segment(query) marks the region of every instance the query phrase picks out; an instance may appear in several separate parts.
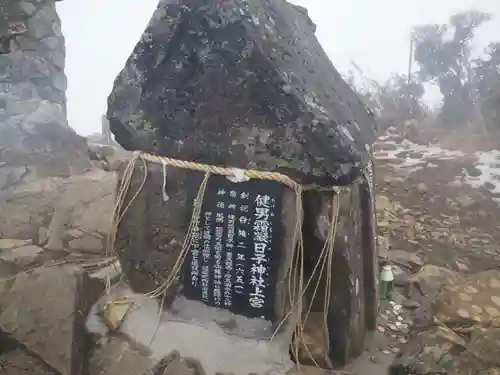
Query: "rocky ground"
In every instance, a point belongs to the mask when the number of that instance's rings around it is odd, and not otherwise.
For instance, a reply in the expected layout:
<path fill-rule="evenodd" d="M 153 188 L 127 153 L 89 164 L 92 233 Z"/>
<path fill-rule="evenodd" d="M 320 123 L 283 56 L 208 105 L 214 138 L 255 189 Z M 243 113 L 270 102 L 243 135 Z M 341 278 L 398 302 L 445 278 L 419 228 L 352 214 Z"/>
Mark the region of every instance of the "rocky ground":
<path fill-rule="evenodd" d="M 379 224 L 380 257 L 393 265 L 396 286 L 390 301 L 382 301 L 378 328 L 365 355 L 348 369 L 349 373 L 383 375 L 392 366 L 393 374 L 500 374 L 500 314 L 499 230 L 496 225 L 500 212 L 497 200 L 500 196 L 500 152 L 486 151 L 475 154 L 419 145 L 404 139 L 399 133 L 390 131 L 378 141 L 376 155 L 377 212 Z M 103 266 L 112 260 L 102 253 L 111 227 L 108 214 L 112 211 L 116 176 L 111 172 L 120 162 L 120 156 L 108 148 L 94 147 L 91 153 L 93 168 L 85 173 L 66 178 L 50 177 L 13 187 L 0 194 L 0 212 L 9 214 L 9 220 L 0 221 L 0 311 L 0 372 L 11 375 L 56 374 L 80 375 L 109 374 L 114 375 L 204 373 L 196 362 L 173 353 L 166 356 L 153 353 L 146 345 L 150 336 L 141 343 L 131 342 L 124 334 L 113 333 L 132 305 L 123 301 L 109 305 L 93 304 L 105 290 Z M 107 323 L 106 336 L 100 335 L 87 317 L 89 313 Z M 306 368 L 307 373 L 322 372 L 318 369 Z M 147 326 L 154 331 L 156 320 Z"/>
<path fill-rule="evenodd" d="M 393 265 L 396 287 L 391 301 L 383 301 L 378 330 L 366 355 L 353 367 L 360 373 L 385 374 L 391 362 L 393 374 L 500 374 L 500 362 L 493 353 L 500 353 L 500 245 L 500 230 L 497 224 L 500 217 L 499 197 L 500 171 L 500 152 L 493 150 L 473 153 L 441 148 L 437 145 L 425 146 L 409 141 L 393 128 L 380 138 L 376 146 L 377 211 L 379 226 L 380 257 Z"/>

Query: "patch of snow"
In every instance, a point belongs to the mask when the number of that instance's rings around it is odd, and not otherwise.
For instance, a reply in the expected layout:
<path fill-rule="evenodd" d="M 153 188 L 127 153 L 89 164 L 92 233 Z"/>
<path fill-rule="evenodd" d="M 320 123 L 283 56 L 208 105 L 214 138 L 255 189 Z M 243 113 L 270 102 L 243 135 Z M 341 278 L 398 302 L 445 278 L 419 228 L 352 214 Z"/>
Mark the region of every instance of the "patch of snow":
<path fill-rule="evenodd" d="M 490 151 L 484 151 L 476 152 L 477 161 L 475 164 L 475 168 L 480 172 L 480 176 L 471 176 L 464 170 L 461 178 L 463 182 L 474 188 L 481 188 L 486 186 L 489 191 L 494 194 L 500 194 L 500 150 L 492 150 Z M 495 200 L 500 201 L 500 198 L 495 198 Z"/>
<path fill-rule="evenodd" d="M 420 145 L 412 142 L 406 139 L 399 143 L 394 141 L 391 134 L 389 133 L 378 138 L 376 148 L 382 149 L 374 152 L 375 159 L 385 161 L 395 170 L 409 175 L 421 169 L 428 168 L 438 168 L 439 166 L 435 164 L 435 160 L 451 160 L 467 156 L 468 155 L 460 151 L 442 148 L 437 145 Z M 462 170 L 462 175 L 456 176 L 456 180 L 450 183 L 450 185 L 459 186 L 467 185 L 473 188 L 487 188 L 491 193 L 500 195 L 500 150 L 491 150 L 489 151 L 479 151 L 473 154 L 477 160 L 471 166 L 475 167 L 480 174 L 476 176 L 469 175 L 466 170 Z M 500 197 L 494 199 L 500 203 Z M 383 148 L 390 145 L 389 150 Z"/>
<path fill-rule="evenodd" d="M 427 146 L 417 144 L 405 139 L 399 144 L 391 140 L 389 136 L 379 137 L 378 145 L 388 145 L 393 146 L 391 150 L 376 151 L 374 155 L 376 159 L 389 161 L 393 168 L 404 171 L 410 174 L 424 168 L 434 168 L 437 166 L 429 161 L 429 159 L 449 160 L 466 155 L 459 151 L 445 149 L 435 145 Z"/>

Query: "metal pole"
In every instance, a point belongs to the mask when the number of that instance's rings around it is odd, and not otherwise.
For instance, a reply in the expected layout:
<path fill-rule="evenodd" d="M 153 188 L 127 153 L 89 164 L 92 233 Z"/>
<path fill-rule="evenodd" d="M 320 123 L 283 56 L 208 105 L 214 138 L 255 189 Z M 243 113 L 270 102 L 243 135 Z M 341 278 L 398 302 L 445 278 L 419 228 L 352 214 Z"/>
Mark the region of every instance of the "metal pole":
<path fill-rule="evenodd" d="M 413 46 L 414 42 L 413 35 L 411 35 L 410 39 L 410 43 L 409 60 L 408 65 L 407 84 L 407 98 L 408 102 L 410 98 L 410 92 L 411 76 L 412 72 L 413 54 Z"/>

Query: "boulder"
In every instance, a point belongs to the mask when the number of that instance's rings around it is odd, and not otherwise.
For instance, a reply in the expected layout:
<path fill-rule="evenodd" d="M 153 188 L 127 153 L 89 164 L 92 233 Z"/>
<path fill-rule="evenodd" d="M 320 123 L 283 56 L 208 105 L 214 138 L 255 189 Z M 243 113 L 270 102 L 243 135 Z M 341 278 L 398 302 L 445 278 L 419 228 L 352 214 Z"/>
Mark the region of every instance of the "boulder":
<path fill-rule="evenodd" d="M 91 279 L 87 273 L 76 269 L 53 267 L 19 274 L 14 278 L 5 279 L 0 282 L 0 330 L 43 361 L 45 365 L 63 375 L 81 375 L 83 370 L 85 350 L 84 342 L 85 326 L 85 318 L 91 306 L 97 299 L 104 289 L 104 284 L 100 280 Z"/>
<path fill-rule="evenodd" d="M 34 243 L 37 243 L 38 232 L 40 227 L 48 227 L 52 219 L 54 208 L 61 190 L 64 188 L 65 183 L 72 180 L 57 178 L 51 178 L 37 179 L 31 182 L 12 187 L 8 190 L 0 191 L 0 210 L 3 218 L 9 218 L 0 221 L 0 237 L 5 238 L 14 238 L 26 240 L 35 240 Z"/>
<path fill-rule="evenodd" d="M 412 285 L 420 294 L 429 298 L 434 298 L 444 285 L 454 285 L 460 278 L 459 274 L 446 268 L 428 264 L 423 267 L 414 275 L 409 280 Z"/>
<path fill-rule="evenodd" d="M 154 360 L 148 355 L 146 350 L 122 338 L 114 338 L 111 342 L 101 348 L 97 349 L 90 359 L 89 375 L 99 375 L 103 374 L 110 375 L 205 375 L 207 372 L 202 364 L 198 360 L 188 357 L 180 355 L 178 351 L 175 351 L 161 360 Z M 300 374 L 311 375 L 358 375 L 352 372 L 334 372 L 311 366 L 299 366 L 282 373 L 285 375 L 296 375 Z M 215 374 L 232 374 L 234 373 L 224 373 L 219 372 Z"/>
<path fill-rule="evenodd" d="M 3 219 L 0 223 L 0 238 L 33 239 L 39 244 L 46 241 L 38 241 L 41 236 L 40 228 L 48 228 L 60 193 L 71 183 L 74 175 L 81 175 L 90 168 L 87 144 L 68 124 L 66 116 L 66 77 L 64 73 L 65 57 L 64 38 L 61 31 L 61 24 L 53 1 L 28 0 L 20 2 L 2 2 L 2 16 L 0 20 L 0 38 L 5 48 L 0 56 L 0 210 Z M 78 247 L 89 247 L 79 243 Z"/>
<path fill-rule="evenodd" d="M 46 245 L 52 249 L 67 249 L 80 250 L 95 253 L 101 253 L 106 236 L 109 235 L 112 211 L 114 207 L 114 191 L 116 187 L 116 175 L 100 170 L 92 170 L 84 174 L 72 176 L 68 178 L 54 177 L 43 178 L 11 188 L 0 193 L 0 211 L 5 220 L 0 220 L 0 238 L 15 239 L 19 241 L 32 240 L 35 245 Z"/>
<path fill-rule="evenodd" d="M 426 266 L 427 271 L 419 276 L 422 284 L 426 278 L 431 280 L 427 283 L 437 294 L 414 312 L 416 322 L 407 345 L 392 365 L 391 374 L 409 373 L 423 375 L 440 373 L 457 375 L 464 374 L 495 373 L 500 367 L 498 356 L 500 348 L 500 272 L 496 270 L 485 271 L 472 275 L 461 275 L 448 270 Z"/>
<path fill-rule="evenodd" d="M 483 326 L 500 326 L 500 272 L 495 270 L 481 272 L 473 276 L 460 278 L 456 282 L 445 285 L 443 287 L 433 304 L 434 316 L 444 324 L 453 326 L 459 324 L 477 324 Z"/>
<path fill-rule="evenodd" d="M 118 337 L 112 339 L 104 345 L 94 348 L 90 356 L 88 374 L 91 375 L 99 375 L 103 374 L 110 375 L 144 375 L 156 362 L 150 357 L 151 353 L 146 349 L 124 338 Z"/>
<path fill-rule="evenodd" d="M 1 251 L 6 250 L 10 250 L 15 249 L 21 247 L 28 246 L 32 244 L 32 241 L 30 240 L 10 239 L 8 238 L 4 238 L 0 239 L 0 249 Z"/>
<path fill-rule="evenodd" d="M 471 374 L 491 374 L 495 375 L 500 373 L 500 359 L 498 353 L 500 353 L 500 328 L 479 329 L 473 333 L 469 342 L 465 350 L 451 365 L 448 374 L 452 375 Z"/>
<path fill-rule="evenodd" d="M 390 211 L 394 209 L 394 205 L 387 196 L 381 195 L 377 195 L 376 200 L 376 207 L 377 213 L 383 213 L 386 211 Z"/>
<path fill-rule="evenodd" d="M 17 344 L 6 338 L 0 338 L 0 342 L 2 346 L 2 351 L 0 355 L 0 359 L 2 374 L 7 375 L 60 375 L 58 372 L 51 368 L 35 355 L 31 354 L 26 350 Z"/>
<path fill-rule="evenodd" d="M 64 191 L 60 196 L 55 206 L 54 215 L 48 228 L 48 239 L 47 248 L 57 250 L 64 249 L 101 254 L 104 252 L 106 240 L 111 231 L 112 215 L 115 203 L 115 190 L 117 182 L 116 174 L 95 170 L 91 173 L 87 173 L 84 178 L 74 178 L 71 184 L 68 184 Z"/>
<path fill-rule="evenodd" d="M 130 152 L 127 152 L 117 145 L 105 145 L 94 143 L 89 143 L 89 155 L 92 164 L 97 166 L 101 169 L 109 171 L 110 170 L 115 170 L 115 165 L 126 162 L 131 157 Z"/>
<path fill-rule="evenodd" d="M 409 342 L 404 348 L 401 354 L 395 360 L 391 366 L 390 375 L 405 374 L 428 375 L 433 374 L 447 374 L 447 367 L 454 358 L 450 353 L 462 351 L 467 342 L 459 335 L 449 328 L 436 326 L 431 326 L 427 330 L 414 332 Z"/>
<path fill-rule="evenodd" d="M 28 245 L 20 247 L 2 251 L 0 254 L 0 258 L 2 261 L 14 263 L 22 267 L 27 266 L 33 263 L 37 257 L 43 250 L 43 249 L 35 245 Z"/>
<path fill-rule="evenodd" d="M 125 66 L 116 79 L 108 101 L 107 117 L 117 142 L 129 150 L 137 149 L 179 159 L 232 167 L 282 172 L 302 182 L 328 185 L 351 182 L 368 159 L 374 137 L 375 122 L 372 115 L 335 69 L 314 34 L 315 28 L 305 9 L 280 0 L 250 2 L 246 0 L 217 1 L 213 0 L 162 0 Z"/>

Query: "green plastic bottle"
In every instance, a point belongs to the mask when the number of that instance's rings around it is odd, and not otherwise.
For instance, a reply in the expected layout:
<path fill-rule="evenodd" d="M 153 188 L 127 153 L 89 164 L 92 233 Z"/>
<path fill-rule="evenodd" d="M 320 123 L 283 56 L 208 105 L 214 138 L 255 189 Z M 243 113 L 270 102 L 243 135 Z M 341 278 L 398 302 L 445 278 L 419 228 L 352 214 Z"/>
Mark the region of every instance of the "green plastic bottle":
<path fill-rule="evenodd" d="M 379 280 L 380 295 L 380 299 L 383 300 L 389 300 L 393 286 L 394 282 L 394 276 L 391 265 L 384 265 L 381 272 Z"/>

